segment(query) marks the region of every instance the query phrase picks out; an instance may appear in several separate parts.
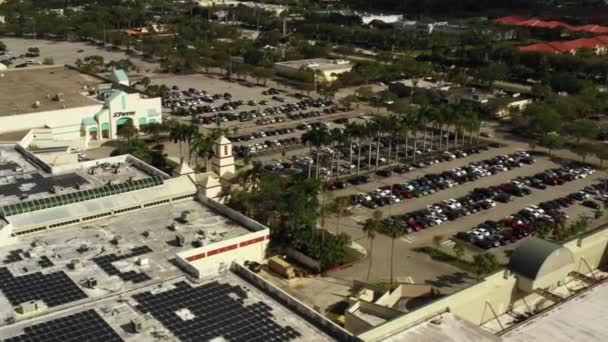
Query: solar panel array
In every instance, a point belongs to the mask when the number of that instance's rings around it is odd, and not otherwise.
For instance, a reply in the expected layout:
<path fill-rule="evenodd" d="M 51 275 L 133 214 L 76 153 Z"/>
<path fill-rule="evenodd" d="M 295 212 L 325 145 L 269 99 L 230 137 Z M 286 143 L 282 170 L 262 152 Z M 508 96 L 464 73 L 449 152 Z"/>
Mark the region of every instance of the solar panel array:
<path fill-rule="evenodd" d="M 30 195 L 42 193 L 48 193 L 56 186 L 68 188 L 78 185 L 88 184 L 88 181 L 79 175 L 74 173 L 67 174 L 48 177 L 44 177 L 38 173 L 28 174 L 28 177 L 16 177 L 13 183 L 0 185 L 0 194 L 7 197 L 11 196 Z M 33 184 L 24 188 L 23 184 Z"/>
<path fill-rule="evenodd" d="M 123 340 L 101 316 L 94 309 L 85 311 L 26 327 L 23 334 L 6 339 L 5 342 L 30 342 L 34 341 L 47 342 L 119 342 Z"/>
<path fill-rule="evenodd" d="M 275 322 L 271 307 L 263 302 L 258 302 L 245 306 L 242 300 L 248 296 L 241 287 L 213 282 L 194 288 L 184 282 L 178 282 L 175 288 L 158 294 L 153 294 L 149 291 L 132 296 L 138 303 L 137 309 L 143 313 L 149 313 L 181 341 L 208 341 L 220 336 L 229 341 L 240 341 L 281 342 L 293 340 L 302 336 L 299 332 L 290 326 L 282 327 Z M 185 308 L 194 315 L 194 319 L 184 320 L 177 316 L 175 312 Z M 230 294 L 236 295 L 238 299 L 231 298 Z"/>
<path fill-rule="evenodd" d="M 0 171 L 10 171 L 14 170 L 20 166 L 16 163 L 11 161 L 8 162 L 0 163 Z"/>
<path fill-rule="evenodd" d="M 161 177 L 156 176 L 132 181 L 128 181 L 118 184 L 108 185 L 101 187 L 54 196 L 22 202 L 4 206 L 0 208 L 0 213 L 5 217 L 11 216 L 44 209 L 51 208 L 84 201 L 142 189 L 160 185 L 164 183 Z"/>
<path fill-rule="evenodd" d="M 62 271 L 46 274 L 40 272 L 32 273 L 18 277 L 14 277 L 10 271 L 5 267 L 0 268 L 0 290 L 10 302 L 12 306 L 17 306 L 22 303 L 37 300 L 42 300 L 49 307 L 57 306 L 82 299 L 87 298 L 86 294 Z"/>
<path fill-rule="evenodd" d="M 92 259 L 104 272 L 110 276 L 117 275 L 124 281 L 130 281 L 133 283 L 139 283 L 152 279 L 144 273 L 139 273 L 134 271 L 122 272 L 111 264 L 114 262 L 146 254 L 153 251 L 146 245 L 132 248 L 130 253 L 120 255 L 112 254 L 96 257 Z"/>
<path fill-rule="evenodd" d="M 15 250 L 11 250 L 4 260 L 3 263 L 6 264 L 22 261 L 23 259 L 21 255 L 22 252 L 23 254 L 23 250 L 21 249 L 17 249 Z"/>
<path fill-rule="evenodd" d="M 53 266 L 55 264 L 45 255 L 43 256 L 42 256 L 38 262 L 38 265 L 43 268 L 45 268 Z"/>

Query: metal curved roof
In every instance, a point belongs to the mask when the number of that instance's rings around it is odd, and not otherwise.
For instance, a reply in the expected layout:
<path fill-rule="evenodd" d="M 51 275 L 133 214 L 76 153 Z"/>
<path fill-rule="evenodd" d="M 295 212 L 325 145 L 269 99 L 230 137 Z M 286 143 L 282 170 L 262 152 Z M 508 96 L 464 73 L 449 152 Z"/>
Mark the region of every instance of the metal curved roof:
<path fill-rule="evenodd" d="M 554 252 L 564 248 L 563 246 L 556 244 L 534 237 L 530 237 L 525 240 L 513 253 L 510 259 L 508 267 L 512 272 L 530 279 L 536 279 L 541 269 L 545 262 Z"/>

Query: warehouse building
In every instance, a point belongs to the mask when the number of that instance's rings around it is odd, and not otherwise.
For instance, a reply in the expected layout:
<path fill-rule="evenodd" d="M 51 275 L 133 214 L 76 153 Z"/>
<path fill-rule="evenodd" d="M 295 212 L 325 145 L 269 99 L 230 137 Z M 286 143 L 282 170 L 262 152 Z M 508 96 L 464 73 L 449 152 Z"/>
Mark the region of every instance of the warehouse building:
<path fill-rule="evenodd" d="M 33 68 L 15 69 L 3 71 L 0 81 L 0 93 L 7 95 L 0 98 L 0 134 L 12 132 L 27 131 L 34 128 L 45 129 L 47 134 L 51 134 L 55 140 L 80 140 L 83 147 L 117 138 L 121 127 L 129 123 L 140 129 L 151 123 L 160 123 L 162 111 L 161 98 L 148 98 L 138 93 L 125 91 L 129 83 L 128 77 L 123 70 L 115 70 L 108 80 L 113 82 L 104 83 L 97 79 L 63 66 L 42 66 Z"/>
<path fill-rule="evenodd" d="M 323 81 L 332 82 L 336 80 L 338 75 L 351 71 L 354 65 L 347 60 L 337 59 L 335 60 L 323 58 L 316 58 L 314 59 L 296 60 L 292 61 L 280 62 L 274 64 L 274 67 L 277 73 L 285 76 L 290 77 L 302 70 L 308 70 L 315 73 L 318 81 Z"/>

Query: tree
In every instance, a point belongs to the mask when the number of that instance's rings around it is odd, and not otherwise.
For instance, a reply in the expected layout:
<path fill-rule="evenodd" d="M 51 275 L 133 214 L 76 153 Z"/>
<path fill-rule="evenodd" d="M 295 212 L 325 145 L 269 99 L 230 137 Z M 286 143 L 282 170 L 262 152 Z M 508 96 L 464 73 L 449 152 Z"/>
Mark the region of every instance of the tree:
<path fill-rule="evenodd" d="M 600 129 L 597 123 L 591 120 L 587 119 L 581 119 L 573 122 L 567 125 L 565 130 L 570 136 L 574 137 L 577 144 L 584 138 L 587 139 L 592 139 L 596 138 L 599 133 Z"/>
<path fill-rule="evenodd" d="M 528 128 L 531 133 L 537 136 L 543 136 L 548 133 L 556 131 L 561 126 L 561 117 L 557 112 L 546 104 L 532 103 L 527 106 L 523 113 L 529 120 Z"/>
<path fill-rule="evenodd" d="M 1 50 L 3 52 L 7 50 L 7 47 L 4 42 L 0 41 L 0 52 Z"/>
<path fill-rule="evenodd" d="M 389 223 L 388 230 L 388 234 L 391 239 L 391 251 L 390 274 L 390 284 L 393 285 L 394 275 L 394 250 L 395 240 L 399 238 L 404 235 L 404 231 L 397 225 L 394 222 L 390 221 Z"/>
<path fill-rule="evenodd" d="M 180 123 L 177 123 L 172 126 L 170 130 L 169 139 L 175 143 L 178 143 L 179 154 L 180 156 L 180 161 L 183 161 L 182 144 L 186 139 L 186 128 L 187 126 Z"/>
<path fill-rule="evenodd" d="M 553 132 L 554 133 L 549 133 L 544 135 L 541 140 L 540 144 L 545 147 L 549 150 L 549 155 L 551 155 L 553 150 L 562 148 L 564 146 L 565 142 L 564 138 L 558 134 Z"/>
<path fill-rule="evenodd" d="M 137 128 L 136 128 L 131 120 L 129 120 L 124 124 L 119 126 L 118 128 L 117 135 L 127 140 L 127 145 L 131 147 L 131 140 L 132 138 L 137 136 L 138 132 Z"/>
<path fill-rule="evenodd" d="M 608 160 L 608 149 L 605 145 L 601 144 L 599 144 L 595 146 L 595 154 L 600 161 L 600 167 L 603 167 L 603 164 L 605 160 Z"/>
<path fill-rule="evenodd" d="M 453 249 L 454 255 L 455 255 L 457 259 L 462 260 L 462 259 L 464 256 L 465 252 L 464 247 L 461 243 L 457 242 L 458 243 L 454 244 Z"/>
<path fill-rule="evenodd" d="M 594 145 L 590 143 L 587 143 L 583 142 L 581 143 L 575 144 L 570 147 L 570 148 L 575 154 L 580 155 L 583 162 L 585 162 L 588 155 L 594 152 Z"/>
<path fill-rule="evenodd" d="M 365 222 L 363 226 L 363 231 L 366 237 L 370 241 L 369 262 L 367 276 L 367 281 L 369 281 L 371 271 L 373 256 L 373 242 L 376 236 L 376 234 L 380 228 L 382 213 L 380 210 L 375 210 L 371 218 L 368 218 Z"/>
<path fill-rule="evenodd" d="M 475 255 L 473 259 L 473 263 L 475 268 L 475 272 L 477 276 L 477 280 L 479 281 L 481 276 L 489 273 L 495 270 L 498 266 L 498 262 L 495 255 L 488 253 L 481 254 Z"/>
<path fill-rule="evenodd" d="M 341 218 L 345 215 L 348 208 L 350 204 L 350 202 L 349 198 L 345 196 L 340 196 L 342 197 L 337 197 L 334 201 L 334 210 L 337 216 L 336 225 L 336 232 L 340 234 L 340 224 Z"/>

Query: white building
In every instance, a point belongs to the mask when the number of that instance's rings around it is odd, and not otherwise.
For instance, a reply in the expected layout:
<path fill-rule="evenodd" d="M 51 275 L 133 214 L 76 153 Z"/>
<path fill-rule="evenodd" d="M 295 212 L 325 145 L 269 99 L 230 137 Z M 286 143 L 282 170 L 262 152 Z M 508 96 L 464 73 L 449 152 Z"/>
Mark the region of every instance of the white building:
<path fill-rule="evenodd" d="M 275 63 L 274 67 L 278 74 L 282 74 L 288 77 L 298 71 L 303 70 L 310 70 L 321 75 L 319 81 L 327 81 L 331 82 L 336 80 L 338 75 L 351 71 L 354 65 L 347 60 L 339 59 L 334 60 L 323 58 L 312 59 L 298 60 Z"/>
<path fill-rule="evenodd" d="M 4 96 L 0 97 L 0 134 L 37 128 L 48 128 L 54 139 L 66 141 L 81 140 L 84 148 L 94 141 L 99 142 L 117 138 L 120 127 L 130 122 L 137 128 L 140 129 L 151 123 L 160 123 L 162 110 L 160 98 L 147 98 L 138 93 L 128 93 L 123 90 L 113 88 L 111 85 L 102 85 L 93 78 L 81 74 L 77 71 L 63 67 L 46 67 L 6 70 L 0 80 L 0 91 Z M 114 83 L 127 87 L 129 83 L 125 71 L 115 71 L 112 76 Z"/>

